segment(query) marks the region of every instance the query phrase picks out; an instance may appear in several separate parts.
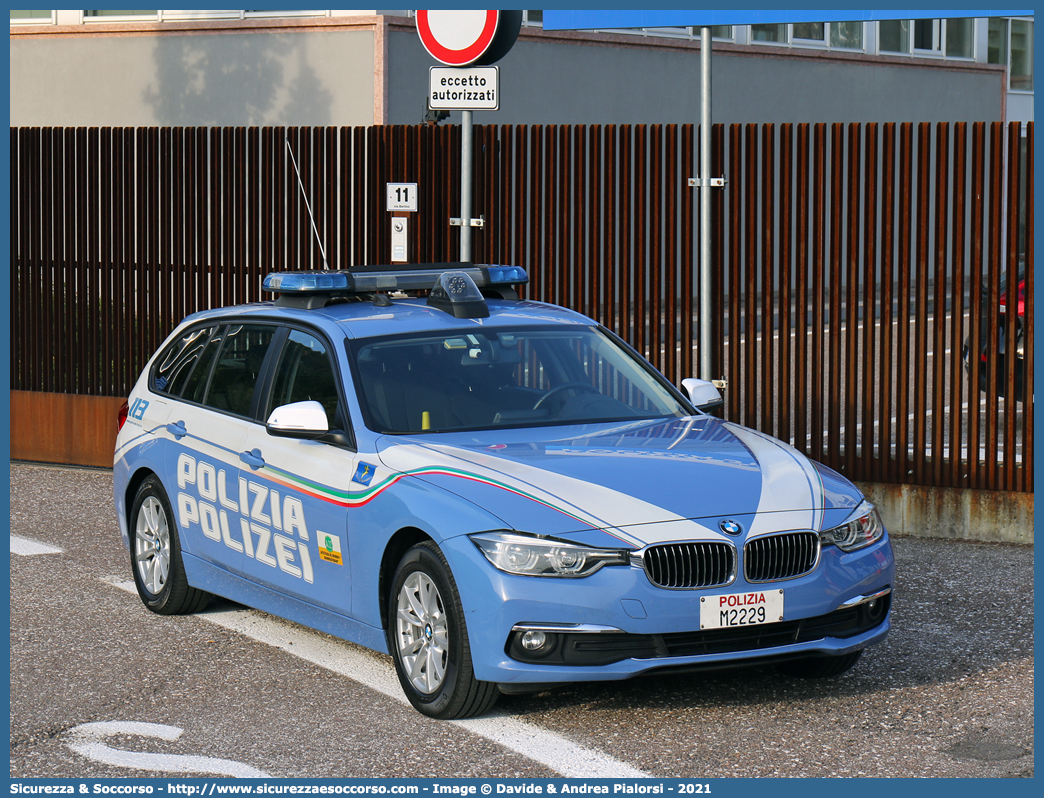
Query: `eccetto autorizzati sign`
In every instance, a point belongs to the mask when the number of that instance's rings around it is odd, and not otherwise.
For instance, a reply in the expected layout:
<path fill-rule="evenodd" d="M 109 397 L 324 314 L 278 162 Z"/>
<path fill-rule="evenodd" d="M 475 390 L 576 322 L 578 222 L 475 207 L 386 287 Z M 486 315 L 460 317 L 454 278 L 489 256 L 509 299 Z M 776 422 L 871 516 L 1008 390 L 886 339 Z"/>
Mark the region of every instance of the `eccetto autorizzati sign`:
<path fill-rule="evenodd" d="M 429 89 L 428 102 L 430 108 L 441 110 L 499 110 L 499 67 L 479 67 L 463 68 L 431 67 L 429 71 Z"/>

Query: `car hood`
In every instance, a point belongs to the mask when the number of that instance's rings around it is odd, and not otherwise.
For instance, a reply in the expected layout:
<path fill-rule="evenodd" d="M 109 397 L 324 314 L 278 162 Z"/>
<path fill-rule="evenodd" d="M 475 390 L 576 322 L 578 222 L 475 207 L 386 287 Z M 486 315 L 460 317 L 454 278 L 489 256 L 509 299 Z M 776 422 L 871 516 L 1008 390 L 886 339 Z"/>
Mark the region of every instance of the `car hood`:
<path fill-rule="evenodd" d="M 507 529 L 604 543 L 604 533 L 635 547 L 668 540 L 726 539 L 722 522 L 731 521 L 740 527 L 739 537 L 747 537 L 777 530 L 825 528 L 843 522 L 863 497 L 845 478 L 813 462 L 787 444 L 755 431 L 705 415 L 684 419 L 408 436 L 382 436 L 378 448 L 381 461 L 391 470 L 420 479 L 461 496 L 503 520 Z"/>

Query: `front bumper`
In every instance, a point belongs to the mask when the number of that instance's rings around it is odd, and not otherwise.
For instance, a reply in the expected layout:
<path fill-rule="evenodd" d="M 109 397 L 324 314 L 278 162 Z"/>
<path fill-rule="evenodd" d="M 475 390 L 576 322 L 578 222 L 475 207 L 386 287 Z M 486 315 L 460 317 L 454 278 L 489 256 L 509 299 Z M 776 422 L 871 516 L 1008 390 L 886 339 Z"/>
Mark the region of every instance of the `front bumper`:
<path fill-rule="evenodd" d="M 834 547 L 825 547 L 818 566 L 806 576 L 770 584 L 748 584 L 740 577 L 727 587 L 687 590 L 668 590 L 654 586 L 639 567 L 607 567 L 584 579 L 562 579 L 513 576 L 494 569 L 466 536 L 442 542 L 455 577 L 464 606 L 476 679 L 507 684 L 611 680 L 628 678 L 651 670 L 709 668 L 790 658 L 807 654 L 846 654 L 884 640 L 890 625 L 890 589 L 894 582 L 894 561 L 887 535 L 868 548 L 847 555 Z M 700 631 L 700 596 L 771 589 L 784 589 L 784 621 L 735 629 Z M 556 637 L 547 657 L 536 658 L 521 653 L 519 638 L 527 629 L 548 629 Z M 873 608 L 865 597 L 878 596 Z"/>
<path fill-rule="evenodd" d="M 829 614 L 815 617 L 731 628 L 657 634 L 631 634 L 607 627 L 575 627 L 547 624 L 516 624 L 507 644 L 507 654 L 516 661 L 537 664 L 575 667 L 607 665 L 627 659 L 657 659 L 719 654 L 740 654 L 777 649 L 794 644 L 814 642 L 827 638 L 843 640 L 864 635 L 880 627 L 887 620 L 892 590 L 887 588 L 871 596 L 861 596 Z M 538 651 L 530 651 L 522 644 L 526 632 L 539 632 L 547 643 Z"/>

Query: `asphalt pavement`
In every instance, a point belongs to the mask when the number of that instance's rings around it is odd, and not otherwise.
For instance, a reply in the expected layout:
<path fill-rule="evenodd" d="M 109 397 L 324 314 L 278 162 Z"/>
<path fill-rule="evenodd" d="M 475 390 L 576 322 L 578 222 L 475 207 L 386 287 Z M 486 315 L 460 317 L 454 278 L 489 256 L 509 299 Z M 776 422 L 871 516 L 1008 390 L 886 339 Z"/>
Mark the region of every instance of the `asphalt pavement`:
<path fill-rule="evenodd" d="M 15 464 L 11 466 L 11 533 L 20 553 L 11 555 L 11 777 L 169 777 L 175 759 L 196 772 L 236 774 L 239 767 L 277 777 L 552 777 L 579 772 L 693 778 L 890 776 L 983 778 L 1033 776 L 1033 548 L 1024 546 L 893 537 L 898 566 L 892 632 L 885 644 L 869 649 L 855 669 L 840 677 L 812 681 L 786 678 L 767 668 L 571 685 L 535 695 L 503 697 L 487 720 L 448 723 L 425 719 L 396 696 L 391 662 L 385 657 L 223 601 L 199 616 L 161 617 L 148 613 L 125 587 L 131 575 L 112 506 L 110 471 Z"/>

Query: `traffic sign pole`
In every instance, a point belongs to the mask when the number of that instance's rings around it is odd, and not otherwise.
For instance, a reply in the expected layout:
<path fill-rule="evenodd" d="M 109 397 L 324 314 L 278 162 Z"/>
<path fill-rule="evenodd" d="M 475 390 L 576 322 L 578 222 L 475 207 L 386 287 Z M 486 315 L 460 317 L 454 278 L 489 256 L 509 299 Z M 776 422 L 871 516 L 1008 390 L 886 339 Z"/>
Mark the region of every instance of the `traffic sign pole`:
<path fill-rule="evenodd" d="M 462 262 L 471 262 L 472 258 L 471 249 L 471 224 L 473 153 L 473 112 L 465 109 L 462 113 L 461 185 L 461 215 L 462 223 L 460 227 L 460 258 Z"/>
<path fill-rule="evenodd" d="M 434 67 L 429 69 L 429 108 L 462 110 L 461 179 L 461 216 L 449 219 L 451 226 L 460 226 L 460 258 L 462 262 L 472 262 L 471 227 L 483 227 L 483 218 L 472 219 L 473 143 L 473 109 L 496 111 L 499 107 L 499 71 L 480 68 L 499 60 L 510 50 L 517 38 L 522 20 L 522 11 L 474 10 L 453 11 L 441 10 L 417 10 L 416 15 L 417 33 L 424 47 L 430 55 L 453 70 Z"/>
<path fill-rule="evenodd" d="M 704 179 L 699 189 L 700 195 L 700 269 L 699 376 L 707 380 L 713 380 L 711 353 L 711 219 L 712 187 L 710 182 L 711 166 L 711 27 L 701 27 L 701 70 L 700 175 Z"/>

